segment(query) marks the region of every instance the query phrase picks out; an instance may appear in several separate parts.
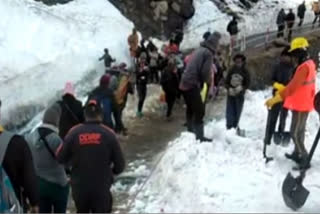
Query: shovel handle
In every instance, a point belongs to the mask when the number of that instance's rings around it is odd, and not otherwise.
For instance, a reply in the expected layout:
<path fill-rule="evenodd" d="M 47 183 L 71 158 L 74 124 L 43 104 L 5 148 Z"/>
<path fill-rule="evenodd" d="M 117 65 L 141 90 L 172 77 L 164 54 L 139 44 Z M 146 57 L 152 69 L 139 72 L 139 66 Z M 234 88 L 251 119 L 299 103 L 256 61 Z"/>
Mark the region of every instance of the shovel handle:
<path fill-rule="evenodd" d="M 317 133 L 316 137 L 314 141 L 308 157 L 308 163 L 309 165 L 311 161 L 317 146 L 320 138 L 320 127 Z"/>

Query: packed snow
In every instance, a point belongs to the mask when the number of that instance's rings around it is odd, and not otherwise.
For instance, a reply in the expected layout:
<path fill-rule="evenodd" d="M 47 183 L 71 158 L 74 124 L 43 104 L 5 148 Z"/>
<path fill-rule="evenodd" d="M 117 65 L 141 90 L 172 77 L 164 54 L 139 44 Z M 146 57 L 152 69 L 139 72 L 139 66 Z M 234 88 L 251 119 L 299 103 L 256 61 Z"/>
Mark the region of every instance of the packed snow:
<path fill-rule="evenodd" d="M 44 107 L 58 95 L 68 80 L 78 84 L 82 79 L 81 84 L 85 84 L 84 78 L 92 78 L 92 75 L 101 75 L 103 71 L 103 62 L 98 62 L 98 58 L 103 55 L 103 49 L 108 48 L 117 61 L 130 63 L 130 59 L 127 44 L 127 37 L 131 32 L 133 24 L 122 15 L 110 2 L 103 0 L 88 1 L 84 0 L 76 0 L 67 4 L 49 7 L 33 0 L 0 0 L 0 7 L 1 18 L 0 23 L 1 29 L 5 29 L 0 32 L 0 50 L 1 54 L 0 61 L 0 96 L 4 104 L 2 108 L 2 121 L 4 125 L 13 115 L 17 106 L 37 106 Z"/>
<path fill-rule="evenodd" d="M 296 165 L 284 157 L 285 152 L 291 153 L 293 149 L 293 142 L 287 147 L 271 145 L 267 150 L 268 156 L 272 156 L 276 159 L 266 165 L 262 155 L 263 140 L 267 117 L 267 110 L 264 104 L 265 100 L 271 96 L 271 90 L 257 92 L 249 91 L 246 95 L 246 99 L 240 127 L 246 130 L 246 138 L 237 136 L 235 130 L 227 131 L 225 127 L 226 119 L 214 120 L 206 125 L 205 132 L 207 137 L 213 138 L 213 143 L 201 143 L 196 141 L 194 134 L 184 133 L 178 138 L 169 144 L 154 172 L 143 188 L 134 202 L 131 213 L 158 213 L 162 212 L 169 213 L 200 213 L 218 212 L 222 213 L 237 212 L 261 212 L 265 213 L 278 212 L 293 212 L 284 205 L 281 193 L 282 183 L 287 173 Z M 320 153 L 319 148 L 315 153 L 311 168 L 307 173 L 304 184 L 311 192 L 308 201 L 300 211 L 317 213 L 320 209 L 319 199 L 320 195 L 320 185 L 318 181 L 320 174 Z M 306 134 L 306 145 L 309 150 L 320 126 L 319 116 L 313 111 L 309 116 Z M 287 120 L 287 131 L 291 123 L 290 116 Z M 132 190 L 139 189 L 137 184 Z"/>
<path fill-rule="evenodd" d="M 277 15 L 281 8 L 284 8 L 287 12 L 291 7 L 296 14 L 298 5 L 302 3 L 302 0 L 281 0 L 277 1 L 261 0 L 249 10 L 243 8 L 239 6 L 239 0 L 225 0 L 225 1 L 231 10 L 236 13 L 242 18 L 239 23 L 240 37 L 248 36 L 267 32 L 267 30 L 272 31 L 277 29 L 276 20 Z M 202 35 L 207 31 L 218 31 L 224 35 L 222 41 L 226 43 L 230 41 L 229 36 L 226 30 L 228 24 L 232 17 L 223 12 L 214 4 L 212 0 L 195 0 L 194 3 L 196 10 L 194 17 L 187 24 L 185 31 L 186 33 L 182 48 L 197 47 L 202 39 Z M 307 0 L 306 3 L 307 9 L 304 23 L 310 23 L 314 17 L 311 7 L 312 0 Z M 298 22 L 298 17 L 296 17 L 296 22 Z"/>

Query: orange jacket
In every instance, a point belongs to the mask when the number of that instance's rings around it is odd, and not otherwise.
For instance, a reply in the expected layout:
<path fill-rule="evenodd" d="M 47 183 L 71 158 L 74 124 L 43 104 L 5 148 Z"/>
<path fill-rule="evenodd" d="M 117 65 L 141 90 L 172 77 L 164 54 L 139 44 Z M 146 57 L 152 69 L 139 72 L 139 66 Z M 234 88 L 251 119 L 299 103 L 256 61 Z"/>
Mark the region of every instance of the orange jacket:
<path fill-rule="evenodd" d="M 293 78 L 287 86 L 285 90 L 280 93 L 281 97 L 285 100 L 284 107 L 291 110 L 302 112 L 309 112 L 313 110 L 314 106 L 313 104 L 315 95 L 316 85 L 316 66 L 313 60 L 308 60 L 303 63 L 297 68 Z"/>

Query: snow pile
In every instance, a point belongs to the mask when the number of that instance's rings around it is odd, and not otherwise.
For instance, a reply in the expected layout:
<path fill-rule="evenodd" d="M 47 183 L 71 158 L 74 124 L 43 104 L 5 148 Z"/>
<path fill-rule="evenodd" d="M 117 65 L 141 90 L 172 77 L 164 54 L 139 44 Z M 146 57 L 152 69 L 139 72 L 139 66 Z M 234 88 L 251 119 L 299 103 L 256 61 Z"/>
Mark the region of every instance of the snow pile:
<path fill-rule="evenodd" d="M 164 212 L 169 213 L 178 213 L 219 212 L 223 213 L 230 212 L 292 212 L 285 205 L 282 199 L 281 192 L 282 181 L 295 164 L 284 157 L 285 152 L 293 151 L 293 145 L 286 147 L 272 145 L 268 150 L 269 155 L 275 157 L 274 161 L 266 165 L 262 155 L 262 150 L 267 111 L 264 105 L 265 100 L 270 96 L 271 91 L 255 92 L 247 92 L 246 100 L 240 126 L 247 131 L 247 138 L 238 137 L 234 130 L 227 131 L 225 127 L 225 120 L 215 120 L 208 124 L 205 130 L 206 136 L 214 138 L 214 143 L 198 143 L 193 134 L 183 133 L 178 139 L 170 143 L 160 163 L 144 188 L 139 194 L 131 212 L 152 213 Z M 318 179 L 320 175 L 320 158 L 318 149 L 314 156 L 312 167 L 308 172 L 304 184 L 312 192 L 306 204 L 300 211 L 305 212 L 318 212 L 320 208 L 318 201 L 320 194 Z M 306 145 L 309 150 L 319 126 L 319 117 L 314 111 L 309 117 L 306 135 Z M 287 118 L 287 125 L 289 127 L 291 118 Z"/>
<path fill-rule="evenodd" d="M 277 30 L 276 19 L 278 13 L 281 8 L 284 8 L 287 13 L 290 8 L 292 8 L 296 14 L 298 5 L 302 3 L 302 0 L 281 0 L 277 1 L 261 0 L 249 10 L 243 8 L 239 6 L 239 0 L 225 0 L 226 3 L 231 10 L 244 19 L 239 22 L 239 27 L 240 33 L 247 36 L 265 32 L 269 29 L 270 31 Z M 208 29 L 211 31 L 218 31 L 224 35 L 223 40 L 225 43 L 230 41 L 229 36 L 226 30 L 228 24 L 232 17 L 223 12 L 214 4 L 212 0 L 195 0 L 194 3 L 196 10 L 195 15 L 188 23 L 185 30 L 186 33 L 182 48 L 197 47 L 202 40 L 202 36 Z M 312 0 L 306 0 L 307 9 L 305 19 L 305 23 L 309 23 L 314 19 L 313 13 L 311 10 L 311 4 Z M 296 17 L 296 22 L 298 22 L 298 17 Z"/>
<path fill-rule="evenodd" d="M 1 0 L 0 5 L 0 11 L 1 15 L 0 26 L 4 30 L 0 32 L 0 96 L 4 104 L 2 110 L 4 123 L 8 120 L 11 111 L 17 106 L 46 106 L 49 101 L 53 99 L 56 93 L 63 88 L 66 81 L 78 82 L 84 78 L 92 78 L 92 75 L 101 75 L 103 71 L 102 62 L 98 63 L 98 58 L 102 55 L 104 48 L 109 48 L 112 55 L 119 61 L 130 62 L 127 44 L 127 37 L 131 31 L 133 24 L 125 18 L 120 13 L 112 4 L 104 0 L 89 1 L 85 0 L 76 0 L 68 4 L 49 7 L 33 0 Z M 97 67 L 101 69 L 98 73 L 94 71 Z"/>

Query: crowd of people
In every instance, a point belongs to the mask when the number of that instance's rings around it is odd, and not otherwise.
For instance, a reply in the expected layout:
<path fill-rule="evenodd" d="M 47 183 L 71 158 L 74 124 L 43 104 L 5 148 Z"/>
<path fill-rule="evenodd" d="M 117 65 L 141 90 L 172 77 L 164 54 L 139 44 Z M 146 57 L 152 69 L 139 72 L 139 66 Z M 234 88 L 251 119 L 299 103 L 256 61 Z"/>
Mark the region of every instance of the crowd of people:
<path fill-rule="evenodd" d="M 104 60 L 105 72 L 100 78 L 99 85 L 90 92 L 84 105 L 77 99 L 73 84 L 67 81 L 62 98 L 45 109 L 41 125 L 24 137 L 12 134 L 0 126 L 0 159 L 2 163 L 0 169 L 0 178 L 7 181 L 1 190 L 0 195 L 5 194 L 11 204 L 4 204 L 5 200 L 0 201 L 0 211 L 4 212 L 10 209 L 16 212 L 24 211 L 46 213 L 66 213 L 71 186 L 77 213 L 111 213 L 113 201 L 110 189 L 116 175 L 120 174 L 125 169 L 125 161 L 116 134 L 128 135 L 128 131 L 124 124 L 122 116 L 127 102 L 128 95 L 136 92 L 138 97 L 136 117 L 140 118 L 144 117 L 143 109 L 149 84 L 159 84 L 164 91 L 164 99 L 167 104 L 166 120 L 171 122 L 175 101 L 183 97 L 186 109 L 186 126 L 188 131 L 193 133 L 199 142 L 213 142 L 204 133 L 204 118 L 206 110 L 206 104 L 216 97 L 221 86 L 227 90 L 226 109 L 226 130 L 235 129 L 238 135 L 245 137 L 245 131 L 239 127 L 246 91 L 250 86 L 250 72 L 247 67 L 245 54 L 238 53 L 233 56 L 233 65 L 228 69 L 224 62 L 220 48 L 221 33 L 215 32 L 206 32 L 199 47 L 186 55 L 179 50 L 184 37 L 180 28 L 176 30 L 168 42 L 159 50 L 151 40 L 140 39 L 135 28 L 127 39 L 129 52 L 134 65 L 132 71 L 124 63 L 116 64 L 108 49 L 104 49 L 104 55 L 98 60 Z M 310 167 L 308 161 L 308 153 L 304 145 L 305 132 L 308 115 L 313 109 L 313 101 L 315 94 L 316 66 L 309 56 L 308 51 L 309 44 L 305 38 L 297 38 L 292 41 L 290 48 L 286 48 L 282 51 L 279 63 L 274 67 L 272 78 L 274 88 L 272 98 L 267 100 L 266 105 L 269 109 L 268 122 L 264 142 L 270 146 L 272 139 L 277 143 L 284 141 L 286 118 L 289 110 L 293 113 L 290 135 L 295 145 L 293 153 L 285 156 L 298 164 L 299 169 Z M 295 17 L 292 10 L 278 22 L 287 21 L 288 29 L 292 28 Z M 236 17 L 227 28 L 231 35 L 238 33 Z M 275 136 L 276 123 L 280 116 L 277 140 Z M 301 11 L 297 14 L 303 23 L 302 11 L 306 10 L 299 7 Z"/>

